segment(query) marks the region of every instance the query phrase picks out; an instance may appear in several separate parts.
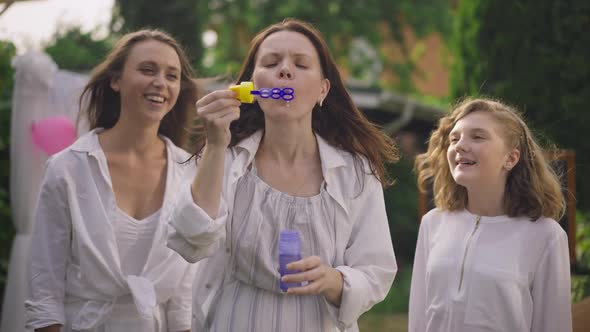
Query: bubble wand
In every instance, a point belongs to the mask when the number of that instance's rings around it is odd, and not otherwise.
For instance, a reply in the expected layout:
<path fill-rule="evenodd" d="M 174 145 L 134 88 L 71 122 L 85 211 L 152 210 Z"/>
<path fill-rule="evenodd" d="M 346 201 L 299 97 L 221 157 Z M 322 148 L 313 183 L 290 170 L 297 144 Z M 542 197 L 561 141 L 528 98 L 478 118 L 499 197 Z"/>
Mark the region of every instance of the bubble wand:
<path fill-rule="evenodd" d="M 241 102 L 246 103 L 254 103 L 254 95 L 258 95 L 262 98 L 282 99 L 288 102 L 294 99 L 294 89 L 289 87 L 277 88 L 262 88 L 255 91 L 253 82 L 246 81 L 241 83 L 238 85 L 232 85 L 229 89 L 238 93 L 237 97 Z"/>

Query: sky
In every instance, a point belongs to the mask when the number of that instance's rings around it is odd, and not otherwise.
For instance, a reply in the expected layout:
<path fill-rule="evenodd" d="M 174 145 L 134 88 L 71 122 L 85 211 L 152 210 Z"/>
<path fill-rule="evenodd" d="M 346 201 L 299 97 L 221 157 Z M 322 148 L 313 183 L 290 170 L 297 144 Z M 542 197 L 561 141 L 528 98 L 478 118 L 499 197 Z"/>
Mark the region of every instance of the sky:
<path fill-rule="evenodd" d="M 50 41 L 53 35 L 61 29 L 71 26 L 80 26 L 84 32 L 95 31 L 99 36 L 106 33 L 106 28 L 110 20 L 114 0 L 34 0 L 14 3 L 5 13 L 0 16 L 0 40 L 9 40 L 17 46 L 17 53 L 21 54 L 31 49 L 38 50 Z M 4 4 L 0 4 L 0 9 L 4 7 Z"/>

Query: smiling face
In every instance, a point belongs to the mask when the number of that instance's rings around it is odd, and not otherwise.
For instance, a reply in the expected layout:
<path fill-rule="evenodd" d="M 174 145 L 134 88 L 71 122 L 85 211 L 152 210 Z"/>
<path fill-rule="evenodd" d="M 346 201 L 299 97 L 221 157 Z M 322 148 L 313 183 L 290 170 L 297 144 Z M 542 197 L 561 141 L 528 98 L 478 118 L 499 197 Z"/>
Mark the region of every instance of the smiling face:
<path fill-rule="evenodd" d="M 111 81 L 111 87 L 120 93 L 121 107 L 121 117 L 132 119 L 136 123 L 159 123 L 173 107 L 177 101 L 180 90 L 181 65 L 179 57 L 174 48 L 164 43 L 154 40 L 147 40 L 137 43 L 131 50 L 120 75 Z"/>
<path fill-rule="evenodd" d="M 475 111 L 458 120 L 449 135 L 449 146 L 447 150 L 447 158 L 451 173 L 456 183 L 469 189 L 478 186 L 499 186 L 504 187 L 509 170 L 518 162 L 519 150 L 508 148 L 502 136 L 502 130 L 497 119 L 487 112 Z"/>
<path fill-rule="evenodd" d="M 316 103 L 323 101 L 329 90 L 330 85 L 328 80 L 323 77 L 322 70 L 317 52 L 311 41 L 305 36 L 297 32 L 287 31 L 280 31 L 271 34 L 262 42 L 256 56 L 254 69 L 252 77 L 256 88 L 290 87 L 294 89 L 295 98 L 287 104 L 284 100 L 280 100 L 257 98 L 259 105 L 267 117 L 279 117 L 298 118 L 309 117 L 310 122 L 312 109 Z"/>

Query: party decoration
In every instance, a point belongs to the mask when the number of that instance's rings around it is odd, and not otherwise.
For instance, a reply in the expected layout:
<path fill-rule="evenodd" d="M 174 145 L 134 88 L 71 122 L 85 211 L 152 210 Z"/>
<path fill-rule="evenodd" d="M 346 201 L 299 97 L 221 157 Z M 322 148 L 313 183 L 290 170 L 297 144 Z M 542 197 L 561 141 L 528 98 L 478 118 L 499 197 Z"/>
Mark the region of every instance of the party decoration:
<path fill-rule="evenodd" d="M 36 146 L 49 155 L 52 155 L 64 149 L 70 145 L 75 141 L 77 136 L 76 129 L 72 120 L 64 116 L 58 116 L 45 119 L 41 121 L 32 124 L 31 128 L 32 140 Z"/>

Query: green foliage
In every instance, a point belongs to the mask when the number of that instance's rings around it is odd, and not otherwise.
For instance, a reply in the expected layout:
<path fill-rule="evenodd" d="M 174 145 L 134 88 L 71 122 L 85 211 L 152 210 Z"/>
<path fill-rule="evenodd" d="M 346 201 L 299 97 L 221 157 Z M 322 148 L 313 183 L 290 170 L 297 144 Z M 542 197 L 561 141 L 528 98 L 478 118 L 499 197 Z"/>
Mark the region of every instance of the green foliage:
<path fill-rule="evenodd" d="M 586 273 L 590 270 L 590 214 L 578 210 L 576 214 L 576 250 L 577 268 L 585 272 L 585 274 L 572 275 L 572 301 L 577 302 L 589 296 L 590 296 L 590 276 Z"/>
<path fill-rule="evenodd" d="M 577 262 L 582 268 L 590 269 L 590 214 L 577 210 L 576 215 L 576 250 Z"/>
<path fill-rule="evenodd" d="M 412 264 L 416 245 L 419 223 L 418 210 L 418 194 L 417 183 L 415 175 L 412 171 L 412 161 L 407 158 L 403 158 L 396 164 L 389 166 L 389 171 L 397 182 L 393 186 L 385 190 L 384 195 L 392 240 L 397 259 L 400 266 Z"/>
<path fill-rule="evenodd" d="M 408 265 L 399 269 L 389 293 L 383 301 L 377 304 L 371 309 L 371 313 L 391 314 L 394 313 L 407 313 L 408 309 L 410 293 L 412 266 Z"/>
<path fill-rule="evenodd" d="M 210 1 L 211 18 L 206 27 L 217 32 L 218 42 L 216 47 L 208 51 L 214 60 L 208 71 L 215 74 L 235 74 L 241 64 L 248 49 L 251 38 L 258 32 L 265 27 L 289 17 L 301 19 L 312 23 L 325 35 L 336 58 L 340 60 L 346 58 L 351 44 L 355 38 L 360 37 L 368 41 L 371 47 L 379 51 L 384 36 L 383 31 L 391 34 L 396 40 L 403 42 L 401 26 L 407 22 L 420 37 L 432 31 L 439 31 L 445 36 L 450 35 L 450 7 L 448 1 L 438 0 L 417 3 L 411 0 L 394 1 L 384 0 L 354 1 L 337 0 L 319 1 L 303 0 L 290 2 L 239 0 L 225 1 Z M 407 68 L 402 64 L 388 61 L 384 54 L 379 54 L 384 65 L 382 70 L 392 70 L 400 75 L 401 87 L 405 90 L 413 90 L 409 73 L 414 70 L 412 62 L 407 62 Z"/>
<path fill-rule="evenodd" d="M 196 64 L 200 63 L 203 54 L 203 50 L 201 36 L 205 22 L 209 19 L 207 1 L 187 0 L 181 0 L 169 1 L 164 4 L 156 5 L 153 1 L 143 0 L 117 0 L 114 8 L 113 19 L 115 23 L 113 29 L 124 33 L 137 30 L 144 28 L 155 28 L 160 29 L 169 33 L 177 39 L 183 46 L 192 62 Z M 119 23 L 123 23 L 121 27 L 115 26 Z"/>
<path fill-rule="evenodd" d="M 548 137 L 560 148 L 576 150 L 577 164 L 576 173 L 584 175 L 590 173 L 590 140 L 577 138 L 588 130 L 590 114 L 587 110 L 590 97 L 590 62 L 588 58 L 590 51 L 590 2 L 583 0 L 554 1 L 550 0 L 527 0 L 510 2 L 487 0 L 462 0 L 460 4 L 456 21 L 454 48 L 456 56 L 453 71 L 452 88 L 454 97 L 483 94 L 500 98 L 519 107 L 524 113 L 530 124 L 544 140 Z M 577 176 L 578 206 L 585 210 L 590 209 L 590 178 L 586 176 Z"/>
<path fill-rule="evenodd" d="M 11 98 L 13 87 L 13 79 L 14 71 L 11 65 L 11 61 L 17 51 L 14 46 L 11 42 L 0 41 L 0 291 L 2 297 L 5 284 L 9 258 L 12 241 L 15 231 L 12 222 L 10 206 L 9 187 L 9 160 L 10 148 Z"/>
<path fill-rule="evenodd" d="M 393 70 L 400 76 L 400 83 L 399 87 L 405 91 L 414 91 L 411 75 L 414 69 L 411 60 L 407 64 L 388 61 L 384 55 L 379 53 L 384 31 L 390 34 L 399 41 L 404 41 L 400 28 L 402 24 L 409 24 L 419 37 L 433 31 L 440 31 L 445 37 L 450 35 L 451 18 L 449 2 L 445 0 L 436 0 L 417 3 L 411 0 L 390 1 L 384 0 L 353 1 L 337 0 L 318 1 L 306 0 L 281 2 L 265 0 L 219 0 L 199 1 L 189 0 L 175 1 L 163 6 L 154 6 L 152 2 L 145 0 L 116 0 L 114 30 L 134 30 L 144 27 L 154 27 L 163 29 L 174 35 L 188 49 L 201 76 L 218 75 L 236 75 L 246 55 L 251 38 L 258 32 L 265 27 L 289 17 L 301 19 L 312 23 L 326 36 L 332 50 L 339 61 L 349 66 L 352 72 L 364 75 L 347 60 L 350 45 L 355 38 L 361 37 L 369 42 L 370 46 L 376 50 L 377 58 L 384 63 L 383 70 Z M 214 30 L 217 35 L 217 44 L 211 48 L 204 49 L 201 38 L 202 34 L 205 30 Z M 117 27 L 117 22 L 123 27 Z"/>
<path fill-rule="evenodd" d="M 13 70 L 11 65 L 11 61 L 12 57 L 16 54 L 16 49 L 14 45 L 10 42 L 0 41 L 0 97 L 8 96 L 12 90 L 13 80 Z"/>
<path fill-rule="evenodd" d="M 586 275 L 573 275 L 571 280 L 572 284 L 572 303 L 576 303 L 579 302 L 590 295 L 590 277 Z"/>
<path fill-rule="evenodd" d="M 44 50 L 56 63 L 60 69 L 65 69 L 73 71 L 82 72 L 90 71 L 91 69 L 102 61 L 111 49 L 113 44 L 110 39 L 100 40 L 95 40 L 90 33 L 85 33 L 81 32 L 79 27 L 74 27 L 56 35 L 54 41 Z"/>

